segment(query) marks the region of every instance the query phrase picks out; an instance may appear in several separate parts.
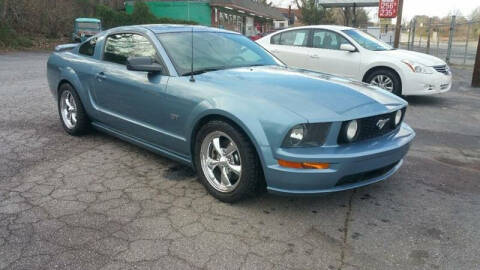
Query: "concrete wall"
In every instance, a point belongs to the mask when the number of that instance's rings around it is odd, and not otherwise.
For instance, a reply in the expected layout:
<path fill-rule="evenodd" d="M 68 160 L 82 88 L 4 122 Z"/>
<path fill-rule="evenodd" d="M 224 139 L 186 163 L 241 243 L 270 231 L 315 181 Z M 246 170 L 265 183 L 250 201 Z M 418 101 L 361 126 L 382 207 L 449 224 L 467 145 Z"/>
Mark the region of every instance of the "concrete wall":
<path fill-rule="evenodd" d="M 163 17 L 175 19 L 189 20 L 197 22 L 199 24 L 207 26 L 211 26 L 211 8 L 209 4 L 204 2 L 197 2 L 177 1 L 173 1 L 171 2 L 146 2 L 150 9 L 153 14 L 158 17 Z M 133 4 L 127 3 L 126 8 L 126 12 L 129 13 L 133 12 Z"/>

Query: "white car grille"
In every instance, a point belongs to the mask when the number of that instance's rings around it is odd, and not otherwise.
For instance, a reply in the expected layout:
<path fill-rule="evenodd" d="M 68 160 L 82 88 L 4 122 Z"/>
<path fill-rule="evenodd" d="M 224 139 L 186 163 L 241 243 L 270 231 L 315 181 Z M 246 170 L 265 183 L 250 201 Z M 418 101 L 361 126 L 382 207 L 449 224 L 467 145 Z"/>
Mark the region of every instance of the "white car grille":
<path fill-rule="evenodd" d="M 438 72 L 448 75 L 449 73 L 449 69 L 447 65 L 442 65 L 438 66 L 433 66 L 434 69 Z"/>

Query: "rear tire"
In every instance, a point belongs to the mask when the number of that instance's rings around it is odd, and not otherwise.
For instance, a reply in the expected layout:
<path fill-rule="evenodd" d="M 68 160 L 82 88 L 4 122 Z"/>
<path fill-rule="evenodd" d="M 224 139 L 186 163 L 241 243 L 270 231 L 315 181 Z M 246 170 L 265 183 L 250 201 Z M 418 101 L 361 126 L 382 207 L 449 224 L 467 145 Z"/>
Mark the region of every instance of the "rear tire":
<path fill-rule="evenodd" d="M 212 196 L 221 201 L 230 203 L 238 201 L 255 194 L 258 186 L 262 179 L 261 166 L 257 154 L 253 145 L 245 134 L 226 122 L 216 120 L 209 122 L 199 129 L 196 138 L 194 156 L 195 162 L 195 166 L 201 182 Z"/>
<path fill-rule="evenodd" d="M 365 82 L 377 86 L 398 96 L 401 96 L 402 92 L 402 86 L 400 77 L 394 71 L 387 69 L 383 68 L 379 68 L 370 73 L 365 79 Z M 392 89 L 387 89 L 390 85 Z"/>
<path fill-rule="evenodd" d="M 84 134 L 89 130 L 89 126 L 90 122 L 87 116 L 82 103 L 75 89 L 69 84 L 65 83 L 59 87 L 58 100 L 58 110 L 61 122 L 64 129 L 67 133 L 71 135 L 76 136 Z"/>

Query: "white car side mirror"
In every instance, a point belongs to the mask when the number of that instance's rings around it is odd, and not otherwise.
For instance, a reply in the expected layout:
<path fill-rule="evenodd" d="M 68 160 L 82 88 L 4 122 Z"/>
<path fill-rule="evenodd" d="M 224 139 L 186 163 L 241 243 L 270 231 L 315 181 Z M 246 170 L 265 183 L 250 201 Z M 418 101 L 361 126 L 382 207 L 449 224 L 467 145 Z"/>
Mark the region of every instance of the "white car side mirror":
<path fill-rule="evenodd" d="M 344 51 L 353 52 L 357 51 L 357 50 L 353 45 L 349 44 L 341 44 L 340 46 L 340 50 Z"/>

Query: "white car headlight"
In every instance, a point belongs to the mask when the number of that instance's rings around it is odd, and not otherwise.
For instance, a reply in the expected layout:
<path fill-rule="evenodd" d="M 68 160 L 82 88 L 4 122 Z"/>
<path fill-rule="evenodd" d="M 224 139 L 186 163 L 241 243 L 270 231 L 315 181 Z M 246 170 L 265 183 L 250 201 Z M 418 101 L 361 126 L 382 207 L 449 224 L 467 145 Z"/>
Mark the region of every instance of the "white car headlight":
<path fill-rule="evenodd" d="M 408 66 L 412 71 L 416 73 L 431 74 L 434 72 L 433 68 L 424 65 L 413 61 L 406 60 L 402 60 L 402 62 Z"/>

